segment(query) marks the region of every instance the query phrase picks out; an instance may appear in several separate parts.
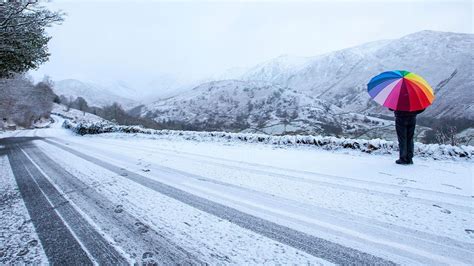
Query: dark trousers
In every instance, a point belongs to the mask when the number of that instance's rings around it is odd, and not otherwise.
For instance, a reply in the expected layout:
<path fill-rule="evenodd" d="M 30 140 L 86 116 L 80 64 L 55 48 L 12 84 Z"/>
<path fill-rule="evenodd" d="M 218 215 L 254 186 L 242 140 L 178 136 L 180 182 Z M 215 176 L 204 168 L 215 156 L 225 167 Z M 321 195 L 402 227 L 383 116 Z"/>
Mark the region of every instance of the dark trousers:
<path fill-rule="evenodd" d="M 414 150 L 414 141 L 413 139 L 415 130 L 416 122 L 416 116 L 411 117 L 396 117 L 396 130 L 398 138 L 400 159 L 406 162 L 412 161 Z"/>

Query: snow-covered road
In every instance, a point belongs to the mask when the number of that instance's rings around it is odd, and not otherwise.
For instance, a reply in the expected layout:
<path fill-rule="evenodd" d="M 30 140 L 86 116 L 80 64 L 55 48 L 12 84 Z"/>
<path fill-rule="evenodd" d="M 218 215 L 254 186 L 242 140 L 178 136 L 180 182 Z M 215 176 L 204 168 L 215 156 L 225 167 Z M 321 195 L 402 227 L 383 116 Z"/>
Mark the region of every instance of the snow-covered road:
<path fill-rule="evenodd" d="M 332 264 L 474 264 L 473 190 L 472 161 L 439 161 L 418 158 L 413 166 L 395 166 L 393 156 L 387 156 L 323 151 L 304 147 L 285 148 L 262 144 L 201 142 L 176 139 L 148 139 L 144 136 L 109 134 L 93 136 L 76 136 L 56 124 L 53 128 L 21 131 L 2 135 L 0 141 L 0 154 L 2 190 L 0 259 L 2 263 L 19 261 L 61 263 L 71 262 L 123 264 L 137 262 L 157 262 L 165 264 Z"/>

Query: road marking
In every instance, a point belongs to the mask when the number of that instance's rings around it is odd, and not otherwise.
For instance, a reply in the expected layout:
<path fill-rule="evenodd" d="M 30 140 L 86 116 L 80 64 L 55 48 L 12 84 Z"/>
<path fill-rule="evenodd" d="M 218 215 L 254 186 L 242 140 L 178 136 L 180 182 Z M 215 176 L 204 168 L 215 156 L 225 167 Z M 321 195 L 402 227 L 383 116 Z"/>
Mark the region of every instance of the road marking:
<path fill-rule="evenodd" d="M 8 152 L 9 161 L 23 199 L 35 227 L 36 231 L 44 249 L 46 255 L 51 264 L 66 265 L 75 264 L 90 265 L 94 264 L 85 251 L 82 249 L 80 244 L 67 227 L 57 212 L 57 210 L 53 207 L 40 188 L 30 172 L 26 168 L 24 160 L 22 161 L 18 149 L 15 150 L 9 147 Z"/>
<path fill-rule="evenodd" d="M 137 222 L 145 224 L 145 222 L 138 219 L 130 214 L 126 211 L 122 212 L 118 215 L 113 211 L 116 205 L 101 194 L 92 187 L 87 185 L 74 176 L 57 163 L 52 160 L 36 146 L 32 146 L 28 151 L 31 158 L 37 162 L 42 171 L 50 175 L 52 183 L 56 183 L 61 187 L 63 191 L 75 191 L 74 199 L 87 204 L 81 205 L 84 210 L 93 213 L 95 219 L 99 219 L 102 226 L 107 226 L 112 239 L 125 239 L 130 242 L 123 248 L 127 248 L 127 254 L 136 254 L 135 259 L 140 263 L 143 253 L 154 253 L 154 260 L 167 265 L 201 265 L 205 263 L 197 258 L 192 254 L 183 249 L 155 230 L 149 229 L 146 235 L 138 232 L 136 226 Z M 92 221 L 91 224 L 96 224 Z"/>
<path fill-rule="evenodd" d="M 39 189 L 45 197 L 48 202 L 52 207 L 69 231 L 71 234 L 76 240 L 83 250 L 87 255 L 93 264 L 97 265 L 98 263 L 97 262 L 84 245 L 80 240 L 78 236 L 77 236 L 61 214 L 58 210 L 58 206 L 52 203 L 50 199 L 49 199 L 47 195 L 38 183 L 36 179 L 32 178 L 34 183 L 38 186 Z M 31 177 L 33 177 L 34 176 L 26 166 L 25 168 L 26 170 Z M 24 154 L 24 151 L 20 149 Z"/>
<path fill-rule="evenodd" d="M 65 196 L 58 187 L 53 183 L 51 179 L 20 146 L 19 149 L 29 161 L 34 170 L 38 171 L 39 176 L 37 178 L 45 180 L 52 191 L 49 195 L 42 188 L 35 178 L 35 181 L 52 206 L 54 206 L 55 210 L 62 219 L 65 224 L 84 250 L 95 264 L 102 264 L 107 263 L 120 264 L 124 265 L 128 263 L 110 243 L 106 240 L 104 236 L 100 235 L 93 224 L 87 221 L 91 221 L 91 218 L 81 216 L 82 211 L 78 210 L 77 206 Z M 59 208 L 58 204 L 51 201 L 50 197 L 66 203 Z M 30 171 L 27 166 L 26 168 L 29 173 Z M 81 234 L 79 236 L 76 231 Z"/>

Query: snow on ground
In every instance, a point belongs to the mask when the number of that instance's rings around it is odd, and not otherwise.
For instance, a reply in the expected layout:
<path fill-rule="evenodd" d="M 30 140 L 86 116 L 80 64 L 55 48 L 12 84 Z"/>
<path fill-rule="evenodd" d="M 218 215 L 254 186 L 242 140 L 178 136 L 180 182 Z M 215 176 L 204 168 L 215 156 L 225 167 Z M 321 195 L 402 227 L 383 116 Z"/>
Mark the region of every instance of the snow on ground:
<path fill-rule="evenodd" d="M 403 166 L 395 165 L 396 154 L 377 155 L 348 150 L 329 151 L 302 146 L 279 146 L 255 143 L 190 140 L 179 138 L 147 138 L 142 135 L 113 133 L 107 134 L 79 136 L 59 127 L 62 121 L 57 118 L 58 122 L 52 128 L 17 132 L 17 136 L 42 136 L 78 151 L 191 193 L 288 227 L 403 264 L 472 264 L 474 253 L 473 196 L 473 160 L 437 160 L 415 157 L 415 165 Z M 96 184 L 98 191 L 183 247 L 210 262 L 245 264 L 326 263 L 307 254 L 254 233 L 145 188 L 43 141 L 34 142 L 53 159 L 87 184 Z"/>
<path fill-rule="evenodd" d="M 66 106 L 54 103 L 52 113 L 55 117 L 59 116 L 73 121 L 76 122 L 86 121 L 91 122 L 102 122 L 107 121 L 100 117 L 87 112 L 83 112 L 79 110 L 71 108 L 68 109 Z"/>
<path fill-rule="evenodd" d="M 66 154 L 61 149 L 42 143 L 37 143 L 54 160 L 61 163 L 68 171 L 89 185 L 96 187 L 99 192 L 105 195 L 112 201 L 116 202 L 118 206 L 136 216 L 169 239 L 173 239 L 179 246 L 192 253 L 198 254 L 200 259 L 211 264 L 228 263 L 242 265 L 271 263 L 269 264 L 286 264 L 290 262 L 301 265 L 309 263 L 313 265 L 328 263 L 305 253 L 241 228 L 229 222 L 198 210 L 178 201 L 162 195 L 148 188 L 138 186 L 133 182 L 120 177 L 116 174 L 81 159 L 71 154 Z"/>
<path fill-rule="evenodd" d="M 456 234 L 460 239 L 470 240 L 463 227 L 470 227 L 470 221 L 461 219 L 465 213 L 461 207 L 460 213 L 454 212 L 447 216 L 442 207 L 430 206 L 425 201 L 414 205 L 412 201 L 401 201 L 405 198 L 412 199 L 428 199 L 432 201 L 443 200 L 447 204 L 469 207 L 472 202 L 468 199 L 473 195 L 472 162 L 437 162 L 426 159 L 419 159 L 414 166 L 401 166 L 394 164 L 394 156 L 378 156 L 345 154 L 301 148 L 297 149 L 289 149 L 269 147 L 265 145 L 229 144 L 167 140 L 138 140 L 122 136 L 122 140 L 111 140 L 109 135 L 84 138 L 80 141 L 75 140 L 84 152 L 102 154 L 113 147 L 109 156 L 123 163 L 134 162 L 136 170 L 146 171 L 153 164 L 172 168 L 202 176 L 210 179 L 267 193 L 322 207 L 365 216 L 386 222 L 395 223 L 421 230 L 428 230 L 433 233 Z M 119 158 L 113 154 L 120 154 Z M 369 196 L 367 192 L 374 194 Z"/>
<path fill-rule="evenodd" d="M 10 130 L 2 131 L 0 129 L 0 138 L 14 137 L 15 136 L 21 133 L 21 131 L 19 130 L 12 130 L 14 131 Z"/>
<path fill-rule="evenodd" d="M 53 120 L 46 118 L 42 118 L 39 120 L 34 122 L 33 127 L 36 128 L 45 128 L 50 126 L 53 121 Z"/>
<path fill-rule="evenodd" d="M 35 230 L 16 184 L 13 174 L 9 166 L 9 162 L 7 156 L 3 154 L 4 148 L 0 145 L 0 212 L 0 264 L 6 265 L 17 264 L 15 265 L 28 264 L 46 264 L 47 260 Z"/>

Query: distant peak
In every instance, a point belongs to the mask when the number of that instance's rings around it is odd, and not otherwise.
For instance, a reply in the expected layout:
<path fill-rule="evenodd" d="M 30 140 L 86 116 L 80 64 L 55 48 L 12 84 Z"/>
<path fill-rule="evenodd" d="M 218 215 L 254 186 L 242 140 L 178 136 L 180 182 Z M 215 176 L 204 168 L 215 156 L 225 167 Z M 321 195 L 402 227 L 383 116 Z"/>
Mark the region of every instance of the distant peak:
<path fill-rule="evenodd" d="M 471 35 L 473 34 L 465 33 L 461 33 L 444 31 L 426 30 L 421 30 L 423 31 L 418 31 L 404 36 L 404 37 L 419 36 L 440 36 L 447 35 L 445 36 L 452 35 Z"/>

